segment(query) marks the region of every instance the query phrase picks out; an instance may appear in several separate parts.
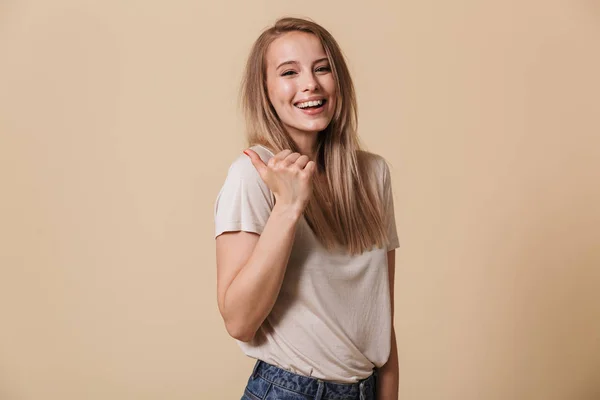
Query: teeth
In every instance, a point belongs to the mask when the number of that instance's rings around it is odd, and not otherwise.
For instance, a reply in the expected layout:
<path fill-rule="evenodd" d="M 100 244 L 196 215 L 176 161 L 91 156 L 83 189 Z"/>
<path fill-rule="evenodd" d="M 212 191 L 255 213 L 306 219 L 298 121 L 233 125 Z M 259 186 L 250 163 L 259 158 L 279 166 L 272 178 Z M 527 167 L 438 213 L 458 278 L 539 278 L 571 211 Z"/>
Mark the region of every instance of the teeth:
<path fill-rule="evenodd" d="M 322 105 L 323 101 L 321 98 L 320 100 L 312 101 L 305 102 L 297 104 L 297 107 L 302 108 L 304 108 L 314 106 L 318 106 Z"/>

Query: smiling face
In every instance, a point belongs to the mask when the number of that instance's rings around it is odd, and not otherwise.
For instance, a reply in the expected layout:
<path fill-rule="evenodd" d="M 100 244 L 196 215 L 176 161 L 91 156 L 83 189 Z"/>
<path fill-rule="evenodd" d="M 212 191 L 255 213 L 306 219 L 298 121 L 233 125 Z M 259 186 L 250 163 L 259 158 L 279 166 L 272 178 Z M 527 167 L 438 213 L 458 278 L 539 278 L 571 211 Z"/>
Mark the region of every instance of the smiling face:
<path fill-rule="evenodd" d="M 268 97 L 278 116 L 291 136 L 302 135 L 312 135 L 324 130 L 329 124 L 334 114 L 336 103 L 336 85 L 327 56 L 319 39 L 313 34 L 298 31 L 285 33 L 270 44 L 265 56 Z"/>

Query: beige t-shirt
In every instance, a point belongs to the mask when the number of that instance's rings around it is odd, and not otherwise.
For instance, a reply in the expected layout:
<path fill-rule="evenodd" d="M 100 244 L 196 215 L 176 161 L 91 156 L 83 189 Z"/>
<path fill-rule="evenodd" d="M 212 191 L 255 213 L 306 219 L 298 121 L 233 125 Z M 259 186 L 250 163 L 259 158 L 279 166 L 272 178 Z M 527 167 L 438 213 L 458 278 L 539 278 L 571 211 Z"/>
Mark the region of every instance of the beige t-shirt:
<path fill-rule="evenodd" d="M 369 376 L 374 366 L 380 367 L 388 361 L 391 345 L 391 309 L 386 252 L 399 247 L 394 215 L 393 200 L 389 169 L 383 157 L 371 153 L 373 162 L 377 163 L 379 192 L 386 206 L 387 228 L 390 240 L 386 248 L 379 249 L 375 247 L 357 256 L 327 251 L 316 239 L 304 217 L 299 220 L 294 241 L 281 290 L 272 310 L 250 342 L 236 341 L 247 356 L 261 360 L 297 374 L 342 383 L 352 383 Z M 274 196 L 255 169 L 248 156 L 241 154 L 230 166 L 225 182 L 217 196 L 214 209 L 215 225 L 215 237 L 226 231 L 245 231 L 262 233 L 274 204 Z M 274 155 L 271 151 L 259 144 L 251 147 L 265 163 Z"/>

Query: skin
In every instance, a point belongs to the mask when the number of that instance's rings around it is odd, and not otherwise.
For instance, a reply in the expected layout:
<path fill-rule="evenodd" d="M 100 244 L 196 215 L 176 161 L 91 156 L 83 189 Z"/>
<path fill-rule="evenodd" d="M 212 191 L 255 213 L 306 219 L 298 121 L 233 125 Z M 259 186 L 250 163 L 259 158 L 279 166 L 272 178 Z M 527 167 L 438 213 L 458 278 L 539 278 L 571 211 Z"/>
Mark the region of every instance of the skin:
<path fill-rule="evenodd" d="M 319 39 L 313 34 L 295 31 L 284 34 L 272 42 L 267 50 L 265 57 L 266 65 L 266 80 L 269 99 L 280 119 L 283 123 L 288 133 L 298 146 L 302 155 L 308 156 L 310 160 L 315 161 L 317 137 L 318 133 L 328 126 L 334 114 L 336 103 L 336 84 L 324 49 Z M 327 99 L 322 113 L 315 115 L 307 115 L 293 104 L 316 96 Z"/>

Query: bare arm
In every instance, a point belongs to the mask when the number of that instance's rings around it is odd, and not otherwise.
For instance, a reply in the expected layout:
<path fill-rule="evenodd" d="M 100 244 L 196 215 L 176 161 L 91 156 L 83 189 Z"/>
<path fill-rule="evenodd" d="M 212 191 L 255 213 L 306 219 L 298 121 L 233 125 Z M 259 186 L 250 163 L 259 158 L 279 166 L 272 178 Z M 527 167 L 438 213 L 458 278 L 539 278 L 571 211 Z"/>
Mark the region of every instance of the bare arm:
<path fill-rule="evenodd" d="M 296 225 L 301 215 L 295 208 L 279 206 L 276 203 L 261 235 L 247 232 L 228 232 L 217 237 L 217 246 L 219 301 L 219 307 L 229 334 L 235 338 L 245 342 L 250 341 L 273 307 L 280 291 L 295 235 Z M 239 265 L 234 270 L 232 265 Z"/>
<path fill-rule="evenodd" d="M 275 203 L 260 236 L 255 233 L 240 231 L 217 236 L 217 285 L 219 308 L 229 334 L 240 341 L 250 341 L 273 308 L 281 288 L 295 236 L 296 226 L 302 215 L 312 193 L 312 178 L 316 168 L 315 162 L 309 160 L 308 156 L 293 152 L 289 149 L 283 150 L 268 160 L 268 164 L 264 163 L 257 153 L 248 148 L 244 152 L 248 156 L 261 178 L 275 196 Z"/>
<path fill-rule="evenodd" d="M 395 270 L 395 249 L 388 252 L 388 272 L 390 292 L 391 310 L 392 318 L 391 347 L 389 359 L 380 369 L 379 374 L 379 378 L 377 386 L 377 400 L 397 400 L 399 393 L 399 375 L 398 354 L 395 330 L 394 325 L 394 292 Z"/>

